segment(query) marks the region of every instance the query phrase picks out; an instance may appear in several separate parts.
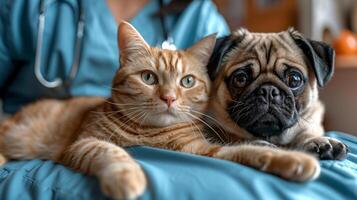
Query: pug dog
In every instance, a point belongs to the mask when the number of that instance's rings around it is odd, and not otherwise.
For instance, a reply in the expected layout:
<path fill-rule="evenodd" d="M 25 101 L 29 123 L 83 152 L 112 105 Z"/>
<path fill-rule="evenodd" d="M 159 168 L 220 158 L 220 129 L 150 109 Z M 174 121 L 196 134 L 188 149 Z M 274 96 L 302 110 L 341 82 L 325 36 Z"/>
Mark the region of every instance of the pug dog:
<path fill-rule="evenodd" d="M 228 36 L 218 39 L 213 55 L 208 66 L 209 77 L 213 80 L 213 87 L 211 97 L 210 113 L 224 128 L 228 135 L 225 140 L 236 141 L 250 141 L 252 145 L 268 145 L 267 151 L 273 151 L 272 148 L 276 146 L 285 147 L 274 151 L 284 152 L 288 149 L 292 149 L 305 151 L 320 159 L 326 159 L 339 160 L 344 159 L 348 151 L 347 146 L 338 140 L 324 136 L 324 130 L 322 123 L 324 112 L 324 108 L 318 96 L 318 87 L 323 87 L 333 76 L 335 51 L 325 43 L 304 38 L 302 34 L 293 29 L 278 33 L 252 33 L 244 29 L 239 29 Z M 280 168 L 284 164 L 280 163 L 275 167 Z M 255 154 L 250 157 L 255 157 L 259 154 Z"/>

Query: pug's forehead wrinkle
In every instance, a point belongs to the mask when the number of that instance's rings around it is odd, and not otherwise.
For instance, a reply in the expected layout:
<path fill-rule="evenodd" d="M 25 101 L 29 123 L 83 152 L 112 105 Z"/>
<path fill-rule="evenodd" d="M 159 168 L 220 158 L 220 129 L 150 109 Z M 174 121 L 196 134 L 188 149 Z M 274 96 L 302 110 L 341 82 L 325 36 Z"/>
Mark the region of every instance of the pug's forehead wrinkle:
<path fill-rule="evenodd" d="M 241 42 L 237 45 L 237 48 L 245 52 L 252 52 L 256 47 L 261 45 L 264 41 L 264 38 L 262 37 L 254 37 L 254 35 L 250 34 L 246 36 L 245 36 Z"/>
<path fill-rule="evenodd" d="M 283 81 L 272 72 L 270 72 L 263 74 L 259 74 L 259 75 L 256 80 L 256 83 L 259 85 L 263 84 L 268 80 L 281 88 L 286 91 L 290 91 L 289 89 Z"/>
<path fill-rule="evenodd" d="M 236 70 L 240 68 L 247 67 L 245 66 L 251 65 L 250 68 L 252 68 L 253 71 L 258 71 L 259 73 L 259 68 L 255 66 L 258 66 L 258 60 L 255 58 L 249 58 L 238 62 L 228 63 L 227 66 L 227 72 L 225 73 L 228 78 L 235 70 Z M 257 69 L 254 69 L 255 68 Z"/>
<path fill-rule="evenodd" d="M 248 56 L 252 60 L 256 59 L 259 69 L 258 70 L 254 68 L 253 71 L 258 73 L 264 73 L 272 71 L 282 70 L 280 65 L 284 64 L 279 60 L 281 59 L 288 64 L 302 71 L 304 75 L 307 75 L 306 66 L 307 66 L 302 53 L 300 49 L 296 46 L 294 42 L 291 38 L 289 34 L 284 33 L 270 33 L 266 34 L 262 33 L 252 33 L 246 32 L 244 37 L 241 43 L 238 43 L 237 47 L 228 52 L 223 61 L 226 62 L 226 75 L 228 76 L 235 70 L 240 67 L 237 63 L 242 63 L 246 61 Z M 236 64 L 231 64 L 227 63 L 231 60 L 238 60 Z M 243 57 L 247 58 L 246 59 L 242 61 L 238 59 Z"/>
<path fill-rule="evenodd" d="M 265 59 L 267 64 L 269 64 L 270 63 L 272 59 L 270 58 L 274 57 L 273 51 L 274 52 L 276 52 L 276 50 L 273 45 L 271 41 L 265 41 L 263 45 L 262 46 L 262 50 L 265 51 L 265 54 L 262 55 L 263 56 L 265 55 Z"/>
<path fill-rule="evenodd" d="M 308 76 L 308 73 L 306 69 L 306 65 L 304 63 L 300 63 L 298 60 L 289 58 L 287 57 L 280 57 L 279 59 L 278 57 L 279 64 L 275 66 L 275 71 L 281 70 L 282 69 L 281 66 L 286 65 L 288 65 L 290 67 L 295 68 L 302 72 L 304 76 Z M 282 68 L 284 69 L 288 68 L 286 67 Z"/>
<path fill-rule="evenodd" d="M 283 48 L 286 52 L 287 51 L 291 53 L 296 51 L 295 50 L 294 46 L 296 46 L 294 42 L 289 35 L 283 32 L 283 33 L 246 33 L 243 39 L 239 44 L 238 47 L 245 51 L 250 51 L 252 48 L 259 47 L 269 44 L 269 46 L 272 45 L 276 48 L 277 47 L 279 47 L 279 49 Z"/>
<path fill-rule="evenodd" d="M 296 52 L 296 48 L 291 48 L 294 46 L 296 46 L 293 42 L 290 36 L 288 38 L 284 37 L 286 34 L 278 34 L 277 37 L 273 38 L 275 39 L 277 43 L 279 43 L 281 47 L 284 47 L 284 49 L 291 53 L 292 53 Z"/>

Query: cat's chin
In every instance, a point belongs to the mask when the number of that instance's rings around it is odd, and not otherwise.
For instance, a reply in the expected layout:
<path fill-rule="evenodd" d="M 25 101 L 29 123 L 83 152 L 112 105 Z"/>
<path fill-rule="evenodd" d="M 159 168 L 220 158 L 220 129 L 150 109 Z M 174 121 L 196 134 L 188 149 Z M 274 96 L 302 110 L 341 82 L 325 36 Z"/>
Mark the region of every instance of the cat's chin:
<path fill-rule="evenodd" d="M 161 127 L 169 126 L 172 125 L 183 122 L 183 120 L 179 117 L 172 113 L 166 112 L 151 116 L 148 116 L 142 124 L 150 126 Z"/>

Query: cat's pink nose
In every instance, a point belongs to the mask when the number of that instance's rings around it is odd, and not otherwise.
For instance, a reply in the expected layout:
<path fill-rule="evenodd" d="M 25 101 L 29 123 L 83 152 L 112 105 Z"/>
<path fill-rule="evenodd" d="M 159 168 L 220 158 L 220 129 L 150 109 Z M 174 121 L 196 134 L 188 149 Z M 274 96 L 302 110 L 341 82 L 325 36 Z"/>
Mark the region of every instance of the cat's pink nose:
<path fill-rule="evenodd" d="M 176 97 L 174 96 L 168 95 L 164 95 L 160 97 L 162 100 L 166 102 L 169 107 L 173 104 L 172 103 L 176 100 Z"/>

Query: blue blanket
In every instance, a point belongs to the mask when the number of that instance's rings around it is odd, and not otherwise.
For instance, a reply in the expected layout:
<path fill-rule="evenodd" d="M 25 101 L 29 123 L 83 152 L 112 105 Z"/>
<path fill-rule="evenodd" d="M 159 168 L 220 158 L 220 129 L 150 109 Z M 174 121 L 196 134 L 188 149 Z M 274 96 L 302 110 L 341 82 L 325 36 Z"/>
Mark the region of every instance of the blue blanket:
<path fill-rule="evenodd" d="M 351 151 L 345 161 L 321 161 L 322 170 L 320 178 L 312 182 L 304 183 L 298 183 L 286 181 L 275 176 L 260 172 L 251 168 L 231 162 L 170 151 L 146 147 L 134 147 L 127 150 L 140 162 L 146 173 L 149 181 L 149 186 L 144 195 L 139 199 L 173 199 L 177 200 L 182 199 L 246 199 L 302 199 L 306 200 L 331 199 L 335 200 L 344 199 L 357 200 L 357 138 L 336 132 L 329 132 L 329 136 L 340 139 L 349 146 Z M 107 199 L 100 191 L 98 181 L 93 177 L 84 176 L 63 166 L 49 161 L 34 160 L 30 161 L 16 161 L 10 162 L 0 168 L 0 200 L 7 200 L 19 199 L 23 200 L 32 199 L 44 200 L 53 199 Z"/>

